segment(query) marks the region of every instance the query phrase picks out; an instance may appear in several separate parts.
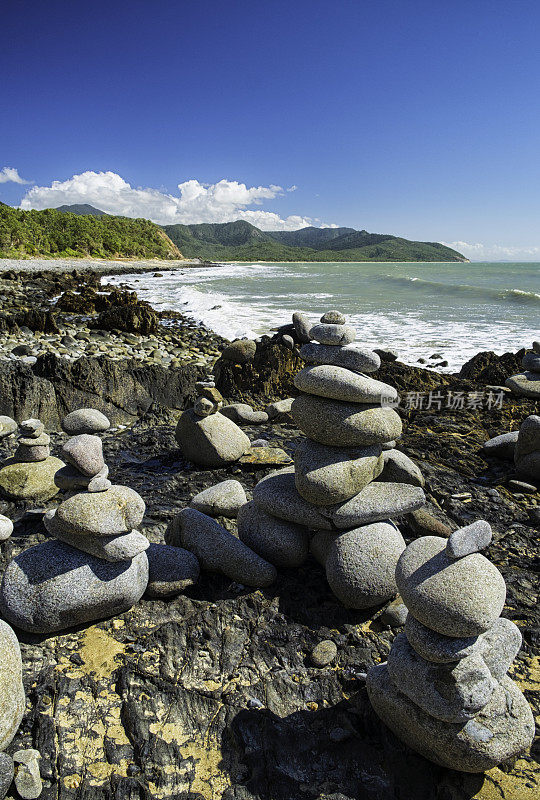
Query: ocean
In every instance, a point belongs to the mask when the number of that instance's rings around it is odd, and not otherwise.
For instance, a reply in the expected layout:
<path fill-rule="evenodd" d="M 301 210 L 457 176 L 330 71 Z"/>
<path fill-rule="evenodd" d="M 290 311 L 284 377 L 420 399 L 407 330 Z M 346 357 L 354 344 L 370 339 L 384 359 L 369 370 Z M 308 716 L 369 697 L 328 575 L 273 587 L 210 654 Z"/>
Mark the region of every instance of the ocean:
<path fill-rule="evenodd" d="M 156 309 L 180 311 L 227 338 L 256 337 L 290 321 L 293 311 L 304 311 L 315 321 L 329 308 L 341 310 L 356 328 L 358 343 L 397 350 L 401 361 L 414 365 L 421 357 L 430 362 L 446 360 L 449 366 L 439 371 L 456 371 L 478 351 L 492 350 L 499 354 L 531 345 L 533 338 L 540 339 L 540 263 L 481 262 L 467 263 L 259 263 L 228 264 L 212 267 L 181 267 L 156 278 L 150 273 L 129 276 L 121 275 L 104 278 L 102 282 L 113 284 L 128 283 Z M 442 358 L 429 359 L 436 354 Z"/>

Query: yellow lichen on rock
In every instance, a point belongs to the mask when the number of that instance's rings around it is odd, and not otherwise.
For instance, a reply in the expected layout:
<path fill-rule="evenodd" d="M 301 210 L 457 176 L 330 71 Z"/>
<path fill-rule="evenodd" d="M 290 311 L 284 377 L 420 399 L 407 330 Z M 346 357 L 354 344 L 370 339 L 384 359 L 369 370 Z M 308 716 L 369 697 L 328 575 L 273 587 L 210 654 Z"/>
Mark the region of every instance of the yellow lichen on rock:
<path fill-rule="evenodd" d="M 85 630 L 82 636 L 82 642 L 80 650 L 80 655 L 84 662 L 83 668 L 85 672 L 92 672 L 98 677 L 106 678 L 119 666 L 115 658 L 125 651 L 123 645 L 105 631 L 97 626 L 92 626 Z"/>

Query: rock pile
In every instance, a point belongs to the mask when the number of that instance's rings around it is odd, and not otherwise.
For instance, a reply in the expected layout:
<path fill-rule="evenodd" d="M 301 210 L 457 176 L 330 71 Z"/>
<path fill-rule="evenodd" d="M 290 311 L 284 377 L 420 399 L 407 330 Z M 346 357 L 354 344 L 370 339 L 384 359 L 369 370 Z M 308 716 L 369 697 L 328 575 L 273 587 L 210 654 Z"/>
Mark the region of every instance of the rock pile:
<path fill-rule="evenodd" d="M 183 412 L 176 427 L 175 438 L 186 459 L 200 465 L 211 467 L 219 467 L 238 460 L 250 447 L 250 441 L 246 434 L 230 419 L 219 412 L 224 402 L 213 381 L 196 383 L 197 397 L 193 408 Z"/>
<path fill-rule="evenodd" d="M 141 497 L 129 487 L 111 484 L 103 457 L 101 440 L 97 436 L 82 434 L 69 439 L 60 452 L 68 464 L 57 472 L 57 485 L 70 493 L 57 509 L 47 512 L 44 517 L 45 528 L 54 539 L 30 548 L 15 558 L 6 569 L 0 589 L 0 609 L 7 620 L 26 631 L 38 633 L 49 633 L 126 611 L 141 598 L 147 586 L 149 574 L 147 551 L 149 540 L 137 530 L 143 520 L 145 505 Z"/>
<path fill-rule="evenodd" d="M 536 415 L 531 415 L 525 419 L 520 428 L 514 454 L 514 459 L 516 471 L 520 477 L 528 478 L 536 481 L 540 481 L 540 416 Z"/>
<path fill-rule="evenodd" d="M 536 399 L 540 399 L 540 342 L 535 341 L 531 350 L 525 354 L 522 360 L 522 365 L 525 371 L 510 377 L 506 380 L 505 385 L 511 389 L 515 394 Z"/>
<path fill-rule="evenodd" d="M 395 637 L 387 662 L 370 669 L 367 676 L 368 695 L 377 714 L 399 738 L 428 759 L 442 766 L 467 772 L 482 772 L 515 756 L 529 747 L 533 739 L 535 726 L 531 709 L 518 687 L 506 674 L 521 646 L 521 634 L 515 624 L 499 616 L 505 603 L 506 589 L 502 574 L 479 552 L 491 541 L 491 528 L 486 521 L 478 521 L 451 534 L 448 540 L 432 536 L 423 537 L 412 542 L 400 557 L 396 570 L 397 587 L 408 609 L 404 632 Z"/>
<path fill-rule="evenodd" d="M 30 502 L 44 502 L 55 496 L 59 489 L 55 482 L 55 473 L 65 465 L 62 461 L 50 455 L 50 437 L 45 432 L 43 423 L 37 419 L 27 419 L 20 424 L 19 428 L 18 447 L 13 457 L 5 461 L 0 469 L 0 494 L 10 500 Z"/>
<path fill-rule="evenodd" d="M 295 450 L 294 466 L 265 477 L 254 489 L 253 501 L 239 511 L 238 526 L 240 539 L 277 566 L 297 566 L 308 554 L 309 528 L 332 533 L 315 535 L 312 550 L 325 566 L 329 582 L 336 595 L 351 608 L 370 607 L 389 599 L 396 593 L 394 574 L 396 563 L 405 546 L 404 540 L 390 518 L 414 511 L 425 504 L 422 477 L 417 467 L 405 455 L 391 449 L 403 431 L 400 418 L 390 404 L 397 400 L 396 389 L 367 376 L 381 365 L 376 353 L 354 345 L 355 331 L 339 312 L 329 312 L 305 334 L 311 340 L 302 345 L 300 354 L 308 364 L 295 378 L 295 385 L 303 393 L 292 402 L 291 413 L 296 424 L 307 437 Z"/>

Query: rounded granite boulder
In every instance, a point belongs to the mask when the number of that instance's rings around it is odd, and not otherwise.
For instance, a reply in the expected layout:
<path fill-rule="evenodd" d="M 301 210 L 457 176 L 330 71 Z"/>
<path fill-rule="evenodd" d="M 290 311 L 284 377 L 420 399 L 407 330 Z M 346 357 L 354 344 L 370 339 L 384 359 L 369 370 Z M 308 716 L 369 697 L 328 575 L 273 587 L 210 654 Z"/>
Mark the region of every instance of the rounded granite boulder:
<path fill-rule="evenodd" d="M 460 637 L 476 636 L 488 630 L 500 615 L 504 606 L 506 591 L 504 579 L 495 566 L 478 552 L 455 560 L 446 553 L 447 540 L 439 537 L 427 536 L 411 542 L 400 558 L 396 570 L 396 580 L 399 591 L 412 616 L 429 628 L 447 636 Z"/>
<path fill-rule="evenodd" d="M 374 351 L 351 344 L 340 347 L 309 342 L 301 347 L 300 355 L 307 363 L 334 365 L 354 371 L 365 373 L 370 373 L 380 369 L 381 359 Z"/>
<path fill-rule="evenodd" d="M 357 609 L 371 608 L 388 600 L 398 594 L 394 575 L 397 562 L 405 547 L 405 542 L 400 532 L 393 524 L 386 522 L 379 522 L 335 535 L 329 542 L 326 549 L 325 568 L 328 582 L 333 592 L 346 607 Z"/>
<path fill-rule="evenodd" d="M 295 474 L 295 483 L 299 494 L 308 502 L 322 506 L 336 504 L 349 499 L 362 490 L 369 483 L 380 475 L 384 464 L 381 447 L 377 445 L 369 448 L 346 448 L 329 447 L 303 437 L 294 452 Z"/>
<path fill-rule="evenodd" d="M 145 510 L 145 503 L 139 494 L 130 488 L 122 485 L 113 485 L 108 491 L 95 493 L 81 492 L 73 495 L 67 499 L 58 507 L 54 516 L 55 530 L 64 530 L 69 533 L 92 536 L 115 536 L 127 533 L 138 528 L 143 519 Z"/>
<path fill-rule="evenodd" d="M 305 562 L 309 552 L 309 535 L 307 529 L 299 525 L 281 520 L 266 513 L 252 501 L 243 505 L 238 514 L 238 532 L 240 540 L 264 559 L 277 567 L 291 568 L 299 566 Z"/>
<path fill-rule="evenodd" d="M 3 515 L 0 515 L 0 542 L 8 539 L 11 535 L 13 531 L 14 526 L 12 520 L 7 517 Z"/>
<path fill-rule="evenodd" d="M 146 593 L 149 597 L 166 599 L 178 595 L 198 580 L 200 570 L 198 560 L 194 554 L 180 547 L 175 547 L 164 544 L 152 543 L 146 552 L 149 564 L 149 579 Z"/>
<path fill-rule="evenodd" d="M 250 441 L 247 435 L 231 420 L 218 412 L 205 417 L 199 417 L 191 408 L 182 413 L 175 432 L 175 438 L 185 458 L 197 464 L 210 467 L 219 467 L 238 460 L 250 447 Z"/>
<path fill-rule="evenodd" d="M 17 637 L 12 629 L 6 622 L 0 620 L 0 751 L 4 750 L 11 742 L 19 727 L 25 710 L 25 694 L 22 679 L 22 663 L 20 647 Z"/>
<path fill-rule="evenodd" d="M 344 346 L 353 342 L 356 338 L 356 330 L 351 326 L 343 324 L 319 323 L 312 327 L 309 333 L 310 337 L 323 345 L 336 346 Z"/>
<path fill-rule="evenodd" d="M 240 508 L 247 502 L 245 491 L 242 485 L 236 480 L 232 479 L 228 479 L 212 486 L 195 495 L 190 502 L 190 506 L 201 512 L 210 516 L 222 516 L 232 518 L 236 517 Z"/>
<path fill-rule="evenodd" d="M 398 398 L 397 389 L 385 383 L 342 367 L 331 365 L 316 365 L 303 368 L 294 378 L 295 387 L 305 393 L 349 403 L 376 404 L 384 403 L 389 404 L 396 402 Z"/>
<path fill-rule="evenodd" d="M 144 551 L 130 561 L 111 563 L 82 552 L 60 541 L 49 540 L 28 549 L 11 561 L 5 571 L 0 589 L 0 609 L 4 617 L 15 626 L 29 632 L 46 634 L 125 612 L 142 597 L 148 582 L 148 560 Z"/>
<path fill-rule="evenodd" d="M 341 446 L 364 447 L 383 443 L 398 438 L 402 432 L 401 419 L 394 409 L 377 405 L 364 405 L 340 402 L 310 395 L 302 395 L 294 399 L 291 409 L 293 419 L 304 434 L 319 443 L 331 446 Z"/>
<path fill-rule="evenodd" d="M 62 421 L 62 427 L 64 431 L 70 435 L 102 433 L 109 429 L 111 423 L 107 417 L 101 412 L 96 409 L 90 408 L 81 408 L 67 414 Z"/>
<path fill-rule="evenodd" d="M 56 484 L 55 479 L 56 472 L 65 466 L 64 462 L 57 458 L 50 456 L 44 460 L 35 462 L 20 462 L 10 459 L 4 461 L 0 471 L 0 495 L 9 500 L 28 502 L 41 503 L 51 499 L 59 492 L 59 488 Z"/>

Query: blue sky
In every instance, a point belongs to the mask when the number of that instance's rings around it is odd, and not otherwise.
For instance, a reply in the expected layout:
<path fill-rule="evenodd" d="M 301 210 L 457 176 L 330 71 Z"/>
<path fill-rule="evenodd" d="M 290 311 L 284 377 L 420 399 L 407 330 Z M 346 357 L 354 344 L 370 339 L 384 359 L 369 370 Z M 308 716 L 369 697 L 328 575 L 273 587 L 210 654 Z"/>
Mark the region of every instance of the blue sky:
<path fill-rule="evenodd" d="M 288 0 L 209 2 L 202 0 L 78 2 L 32 0 L 3 6 L 0 56 L 3 118 L 0 128 L 0 199 L 11 204 L 39 208 L 69 202 L 89 202 L 109 211 L 169 222 L 223 221 L 243 217 L 266 228 L 296 228 L 306 224 L 339 224 L 418 239 L 472 244 L 461 249 L 473 258 L 540 259 L 540 116 L 539 3 L 526 0 L 488 1 L 396 0 Z"/>

